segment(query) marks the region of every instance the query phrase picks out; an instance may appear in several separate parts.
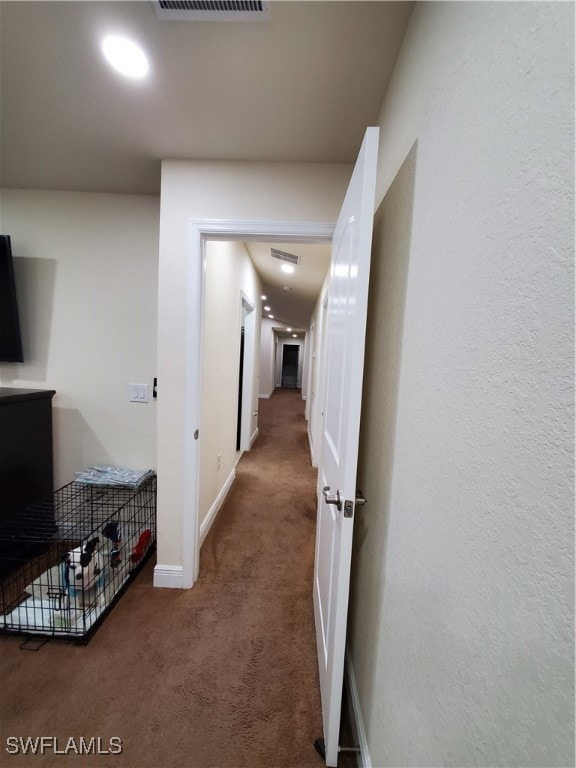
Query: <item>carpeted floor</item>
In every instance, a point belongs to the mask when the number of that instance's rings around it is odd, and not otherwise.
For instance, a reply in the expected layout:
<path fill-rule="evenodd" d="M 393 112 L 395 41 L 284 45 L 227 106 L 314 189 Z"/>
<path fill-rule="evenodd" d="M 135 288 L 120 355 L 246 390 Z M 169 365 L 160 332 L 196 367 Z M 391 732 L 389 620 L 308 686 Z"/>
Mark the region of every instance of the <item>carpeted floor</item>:
<path fill-rule="evenodd" d="M 259 436 L 252 450 L 241 458 L 233 487 L 201 550 L 201 578 L 191 591 L 155 589 L 151 586 L 153 562 L 147 564 L 86 647 L 50 642 L 37 652 L 21 651 L 19 638 L 0 636 L 1 706 L 0 766 L 26 766 L 150 768 L 275 768 L 321 768 L 323 763 L 313 748 L 313 740 L 322 734 L 312 602 L 312 590 L 316 502 L 316 473 L 310 465 L 302 401 L 298 390 L 277 390 L 270 400 L 260 400 Z M 100 755 L 55 754 L 49 740 L 44 755 L 9 755 L 7 737 L 57 737 L 56 749 L 65 750 L 71 736 L 78 747 L 81 737 L 100 739 Z M 108 754 L 111 736 L 122 740 L 122 754 Z M 355 764 L 347 756 L 341 766 Z"/>

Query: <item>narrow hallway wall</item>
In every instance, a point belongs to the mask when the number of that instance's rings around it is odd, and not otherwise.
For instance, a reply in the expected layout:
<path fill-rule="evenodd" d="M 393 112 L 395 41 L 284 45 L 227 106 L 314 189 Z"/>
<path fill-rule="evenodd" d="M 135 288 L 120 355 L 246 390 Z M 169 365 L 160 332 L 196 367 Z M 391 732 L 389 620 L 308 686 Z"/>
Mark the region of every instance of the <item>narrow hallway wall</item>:
<path fill-rule="evenodd" d="M 202 360 L 202 408 L 200 432 L 200 523 L 204 521 L 224 488 L 231 483 L 236 463 L 236 435 L 239 380 L 240 332 L 243 294 L 255 308 L 256 328 L 252 353 L 245 349 L 245 358 L 253 360 L 252 378 L 255 386 L 252 407 L 252 415 L 257 409 L 257 374 L 260 343 L 261 291 L 260 280 L 242 243 L 209 241 L 206 244 L 206 268 Z M 255 418 L 251 433 L 255 430 Z"/>
<path fill-rule="evenodd" d="M 349 641 L 370 756 L 374 766 L 565 766 L 574 764 L 574 344 L 574 5 L 563 3 L 455 3 L 417 3 L 379 120 L 381 132 L 377 228 L 371 315 L 359 484 L 369 500 L 358 516 Z M 409 152 L 418 141 L 411 205 Z"/>

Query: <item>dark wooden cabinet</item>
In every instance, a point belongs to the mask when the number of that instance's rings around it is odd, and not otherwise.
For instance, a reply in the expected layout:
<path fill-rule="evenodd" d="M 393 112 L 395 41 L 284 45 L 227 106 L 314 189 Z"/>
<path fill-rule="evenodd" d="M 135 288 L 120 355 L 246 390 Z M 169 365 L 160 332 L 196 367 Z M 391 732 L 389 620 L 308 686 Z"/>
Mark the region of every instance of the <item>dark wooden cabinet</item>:
<path fill-rule="evenodd" d="M 0 388 L 0 571 L 7 571 L 12 560 L 34 555 L 44 534 L 39 528 L 50 522 L 43 516 L 40 523 L 33 522 L 36 518 L 28 516 L 28 510 L 35 505 L 43 505 L 49 508 L 53 501 L 52 404 L 53 391 Z"/>

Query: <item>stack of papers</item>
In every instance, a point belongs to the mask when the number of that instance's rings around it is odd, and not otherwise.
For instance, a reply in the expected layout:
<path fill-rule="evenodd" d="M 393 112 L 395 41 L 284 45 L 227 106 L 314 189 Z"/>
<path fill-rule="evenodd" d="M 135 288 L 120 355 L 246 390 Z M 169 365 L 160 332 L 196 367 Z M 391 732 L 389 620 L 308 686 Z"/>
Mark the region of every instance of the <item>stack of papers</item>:
<path fill-rule="evenodd" d="M 154 471 L 150 469 L 146 470 L 136 470 L 125 467 L 99 466 L 92 466 L 83 471 L 76 474 L 76 482 L 94 485 L 117 486 L 129 488 L 136 488 L 154 476 Z"/>

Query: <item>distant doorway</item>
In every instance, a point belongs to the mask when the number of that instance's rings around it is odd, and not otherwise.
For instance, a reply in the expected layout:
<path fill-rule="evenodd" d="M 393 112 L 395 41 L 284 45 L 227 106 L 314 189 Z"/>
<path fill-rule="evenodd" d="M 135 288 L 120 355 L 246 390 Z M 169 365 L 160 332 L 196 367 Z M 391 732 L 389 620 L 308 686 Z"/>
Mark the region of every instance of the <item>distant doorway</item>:
<path fill-rule="evenodd" d="M 299 355 L 300 349 L 300 345 L 284 344 L 283 347 L 281 381 L 281 386 L 288 388 L 296 388 L 298 381 Z"/>

